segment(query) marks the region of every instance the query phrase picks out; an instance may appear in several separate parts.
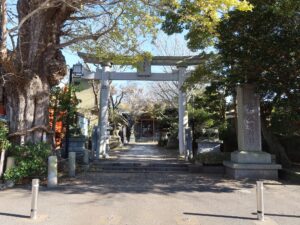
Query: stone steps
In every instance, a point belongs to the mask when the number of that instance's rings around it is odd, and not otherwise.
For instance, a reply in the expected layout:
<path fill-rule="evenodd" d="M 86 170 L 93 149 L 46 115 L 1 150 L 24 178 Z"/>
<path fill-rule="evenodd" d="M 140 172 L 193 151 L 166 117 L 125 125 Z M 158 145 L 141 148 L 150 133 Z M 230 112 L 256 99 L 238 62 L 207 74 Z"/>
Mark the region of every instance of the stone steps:
<path fill-rule="evenodd" d="M 118 172 L 131 173 L 135 173 L 156 172 L 188 172 L 189 170 L 189 164 L 185 163 L 124 163 L 118 162 L 120 163 L 95 163 L 90 167 L 89 171 L 92 172 L 112 172 L 116 173 Z"/>

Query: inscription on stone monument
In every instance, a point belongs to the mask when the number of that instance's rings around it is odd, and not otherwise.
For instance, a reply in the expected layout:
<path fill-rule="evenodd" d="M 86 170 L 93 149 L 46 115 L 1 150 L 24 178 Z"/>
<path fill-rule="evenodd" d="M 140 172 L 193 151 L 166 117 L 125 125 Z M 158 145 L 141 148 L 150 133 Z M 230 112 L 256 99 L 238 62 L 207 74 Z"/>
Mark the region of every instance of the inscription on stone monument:
<path fill-rule="evenodd" d="M 260 111 L 259 98 L 255 91 L 254 86 L 249 85 L 242 87 L 238 87 L 238 108 L 240 112 L 238 119 L 240 125 L 238 127 L 238 136 L 239 150 L 250 151 L 261 151 L 261 132 L 260 115 Z"/>

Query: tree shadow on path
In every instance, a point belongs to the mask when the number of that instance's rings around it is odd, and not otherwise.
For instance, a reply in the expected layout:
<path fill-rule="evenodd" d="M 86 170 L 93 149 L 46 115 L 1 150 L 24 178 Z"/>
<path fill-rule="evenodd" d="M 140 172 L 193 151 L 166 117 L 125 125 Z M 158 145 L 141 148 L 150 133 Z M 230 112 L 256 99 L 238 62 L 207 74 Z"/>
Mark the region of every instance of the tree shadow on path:
<path fill-rule="evenodd" d="M 212 214 L 202 213 L 193 213 L 186 212 L 182 213 L 185 215 L 198 216 L 213 217 L 224 218 L 235 219 L 250 220 L 257 220 L 256 218 L 252 217 L 243 217 L 239 216 L 225 215 Z"/>
<path fill-rule="evenodd" d="M 29 219 L 30 217 L 31 216 L 17 214 L 9 213 L 0 212 L 0 216 L 13 217 L 20 218 L 24 218 Z"/>
<path fill-rule="evenodd" d="M 214 175 L 177 174 L 159 173 L 131 173 L 133 174 L 125 173 L 87 173 L 79 176 L 75 179 L 71 179 L 64 182 L 57 188 L 53 190 L 47 188 L 47 191 L 56 191 L 68 194 L 93 193 L 99 193 L 103 195 L 107 194 L 124 193 L 151 193 L 165 195 L 181 192 L 189 193 L 196 192 L 221 193 L 230 193 L 242 189 L 249 188 L 253 188 L 255 184 L 244 181 L 236 181 L 224 179 L 222 176 Z"/>

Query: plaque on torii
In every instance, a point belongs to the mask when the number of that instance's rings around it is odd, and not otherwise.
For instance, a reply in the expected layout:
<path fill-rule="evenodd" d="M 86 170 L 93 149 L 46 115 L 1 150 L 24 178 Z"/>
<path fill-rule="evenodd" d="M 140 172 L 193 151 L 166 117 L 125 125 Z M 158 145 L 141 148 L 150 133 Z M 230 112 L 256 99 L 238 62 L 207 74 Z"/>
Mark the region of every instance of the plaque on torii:
<path fill-rule="evenodd" d="M 143 62 L 140 62 L 137 68 L 137 76 L 142 78 L 144 78 L 142 77 L 147 78 L 151 76 L 151 61 L 147 58 L 145 58 Z"/>

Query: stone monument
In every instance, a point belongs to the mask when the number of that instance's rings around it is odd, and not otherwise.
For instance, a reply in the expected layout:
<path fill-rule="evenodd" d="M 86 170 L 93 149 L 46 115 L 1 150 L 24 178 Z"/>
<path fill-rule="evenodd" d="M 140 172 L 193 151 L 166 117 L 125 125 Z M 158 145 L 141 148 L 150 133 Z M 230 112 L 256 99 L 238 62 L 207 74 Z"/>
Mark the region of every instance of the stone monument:
<path fill-rule="evenodd" d="M 268 153 L 262 151 L 261 125 L 260 114 L 260 107 L 259 96 L 255 92 L 255 86 L 250 84 L 245 84 L 237 87 L 237 117 L 238 133 L 237 131 L 238 139 L 238 151 L 233 152 L 231 155 L 231 161 L 224 161 L 224 165 L 226 169 L 226 174 L 236 179 L 244 178 L 265 179 L 278 179 L 278 169 L 281 169 L 281 165 L 276 164 L 272 164 L 271 155 Z"/>

